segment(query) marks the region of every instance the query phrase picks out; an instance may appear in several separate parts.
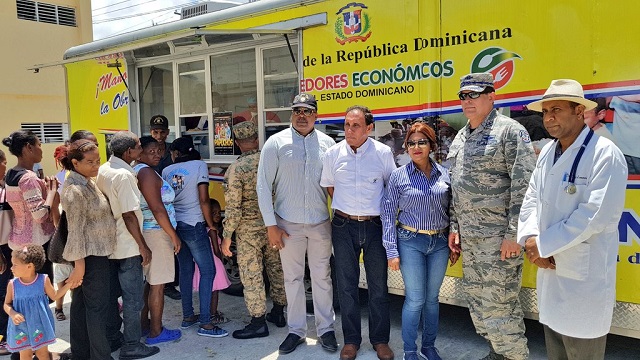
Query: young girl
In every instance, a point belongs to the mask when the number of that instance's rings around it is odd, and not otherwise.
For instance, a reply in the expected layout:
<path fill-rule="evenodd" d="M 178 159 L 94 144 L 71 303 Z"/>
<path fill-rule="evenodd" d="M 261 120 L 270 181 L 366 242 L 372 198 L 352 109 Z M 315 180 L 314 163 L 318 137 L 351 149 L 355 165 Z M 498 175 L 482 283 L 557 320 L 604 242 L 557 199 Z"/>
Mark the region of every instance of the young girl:
<path fill-rule="evenodd" d="M 221 240 L 222 228 L 221 207 L 218 201 L 214 199 L 210 199 L 213 222 L 215 227 L 211 233 L 212 249 L 216 274 L 214 278 L 212 295 L 210 304 L 211 318 L 211 322 L 216 325 L 226 323 L 230 321 L 222 312 L 218 311 L 219 290 L 226 289 L 230 284 L 227 274 L 221 259 L 216 256 L 214 250 L 214 246 L 220 246 Z M 197 265 L 194 272 L 193 285 L 193 290 L 198 291 L 200 279 L 200 274 Z"/>
<path fill-rule="evenodd" d="M 35 273 L 45 264 L 45 253 L 42 246 L 33 244 L 27 244 L 21 249 L 12 251 L 12 265 L 11 269 L 15 277 L 8 285 L 4 305 L 4 309 L 11 319 L 7 331 L 7 348 L 13 352 L 19 351 L 21 360 L 32 359 L 34 351 L 38 359 L 50 359 L 50 354 L 47 346 L 55 342 L 54 322 L 53 315 L 48 305 L 48 297 L 55 300 L 63 296 L 70 288 L 71 284 L 67 284 L 56 292 L 47 275 Z"/>

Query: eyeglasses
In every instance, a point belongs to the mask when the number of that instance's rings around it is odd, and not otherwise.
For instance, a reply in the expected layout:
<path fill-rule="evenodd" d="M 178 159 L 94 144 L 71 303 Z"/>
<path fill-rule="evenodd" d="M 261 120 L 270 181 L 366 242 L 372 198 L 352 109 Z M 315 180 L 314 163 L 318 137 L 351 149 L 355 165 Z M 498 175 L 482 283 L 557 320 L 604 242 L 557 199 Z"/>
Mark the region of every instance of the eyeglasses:
<path fill-rule="evenodd" d="M 467 93 L 459 93 L 458 96 L 460 100 L 464 101 L 466 98 L 471 99 L 475 99 L 479 98 L 482 93 L 483 95 L 483 92 L 471 92 Z"/>
<path fill-rule="evenodd" d="M 411 149 L 417 147 L 421 148 L 425 148 L 430 145 L 430 143 L 429 139 L 420 139 L 416 141 L 409 140 L 411 141 L 407 141 L 407 148 Z"/>
<path fill-rule="evenodd" d="M 315 113 L 315 110 L 307 108 L 293 108 L 292 111 L 294 115 L 300 115 L 304 114 L 305 116 L 309 116 Z"/>

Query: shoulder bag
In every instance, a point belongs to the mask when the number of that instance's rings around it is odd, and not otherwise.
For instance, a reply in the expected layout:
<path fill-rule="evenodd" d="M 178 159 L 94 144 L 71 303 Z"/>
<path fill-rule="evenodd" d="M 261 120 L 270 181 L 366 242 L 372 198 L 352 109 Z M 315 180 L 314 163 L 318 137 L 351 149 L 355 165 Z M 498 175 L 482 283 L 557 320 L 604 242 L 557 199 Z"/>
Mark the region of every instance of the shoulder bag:
<path fill-rule="evenodd" d="M 67 221 L 66 212 L 62 211 L 58 224 L 54 233 L 49 243 L 48 250 L 48 257 L 50 261 L 54 263 L 72 265 L 71 263 L 63 258 L 63 253 L 67 242 L 68 230 L 68 225 Z"/>

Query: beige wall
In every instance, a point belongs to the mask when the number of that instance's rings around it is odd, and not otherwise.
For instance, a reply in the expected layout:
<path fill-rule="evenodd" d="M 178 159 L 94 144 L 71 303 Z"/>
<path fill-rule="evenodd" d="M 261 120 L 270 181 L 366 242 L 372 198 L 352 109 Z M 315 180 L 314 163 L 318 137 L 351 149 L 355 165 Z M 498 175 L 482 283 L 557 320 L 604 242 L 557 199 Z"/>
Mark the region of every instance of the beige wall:
<path fill-rule="evenodd" d="M 77 27 L 71 27 L 17 19 L 16 0 L 1 0 L 0 5 L 0 47 L 4 53 L 0 60 L 3 75 L 0 84 L 0 107 L 2 114 L 0 120 L 0 139 L 19 129 L 21 123 L 32 122 L 67 122 L 67 107 L 64 70 L 62 66 L 43 68 L 37 73 L 27 69 L 34 65 L 61 61 L 64 53 L 70 47 L 92 41 L 91 1 L 87 0 L 46 0 L 42 2 L 76 8 Z M 54 175 L 56 171 L 53 158 L 53 152 L 58 143 L 43 144 L 44 155 L 42 163 L 46 175 Z M 8 153 L 8 165 L 13 166 L 16 162 L 15 157 Z M 8 150 L 4 145 L 0 145 L 1 149 L 7 154 Z"/>

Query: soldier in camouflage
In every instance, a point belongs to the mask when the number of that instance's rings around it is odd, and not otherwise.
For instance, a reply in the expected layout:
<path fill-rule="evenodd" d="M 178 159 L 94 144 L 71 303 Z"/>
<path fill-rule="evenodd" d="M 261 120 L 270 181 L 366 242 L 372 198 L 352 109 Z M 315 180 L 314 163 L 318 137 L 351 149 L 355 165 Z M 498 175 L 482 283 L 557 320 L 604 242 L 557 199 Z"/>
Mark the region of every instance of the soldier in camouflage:
<path fill-rule="evenodd" d="M 462 248 L 464 250 L 463 263 L 464 284 L 471 316 L 477 332 L 489 342 L 491 351 L 483 360 L 498 359 L 520 360 L 529 358 L 522 311 L 518 296 L 520 291 L 523 256 L 520 245 L 515 242 L 519 212 L 535 163 L 534 151 L 528 134 L 524 127 L 517 122 L 499 113 L 493 108 L 495 97 L 492 74 L 486 73 L 465 75 L 461 80 L 459 95 L 464 113 L 469 121 L 458 133 L 450 147 L 448 158 L 450 162 L 452 195 L 449 244 L 452 251 L 451 259 L 455 264 Z"/>
<path fill-rule="evenodd" d="M 241 280 L 244 286 L 244 297 L 247 308 L 252 318 L 250 323 L 244 328 L 233 332 L 232 337 L 240 339 L 249 339 L 259 337 L 265 337 L 269 335 L 268 327 L 265 320 L 275 323 L 279 327 L 283 327 L 287 324 L 283 311 L 286 301 L 283 274 L 279 251 L 268 246 L 267 231 L 260 212 L 256 191 L 257 173 L 260 155 L 257 128 L 252 122 L 243 122 L 233 127 L 236 143 L 242 152 L 237 161 L 229 166 L 224 178 L 226 207 L 225 212 L 222 252 L 226 256 L 231 256 L 230 246 L 232 233 L 236 233 L 237 256 Z M 270 283 L 270 295 L 273 302 L 272 311 L 266 315 L 266 297 L 263 276 L 263 260 Z"/>

